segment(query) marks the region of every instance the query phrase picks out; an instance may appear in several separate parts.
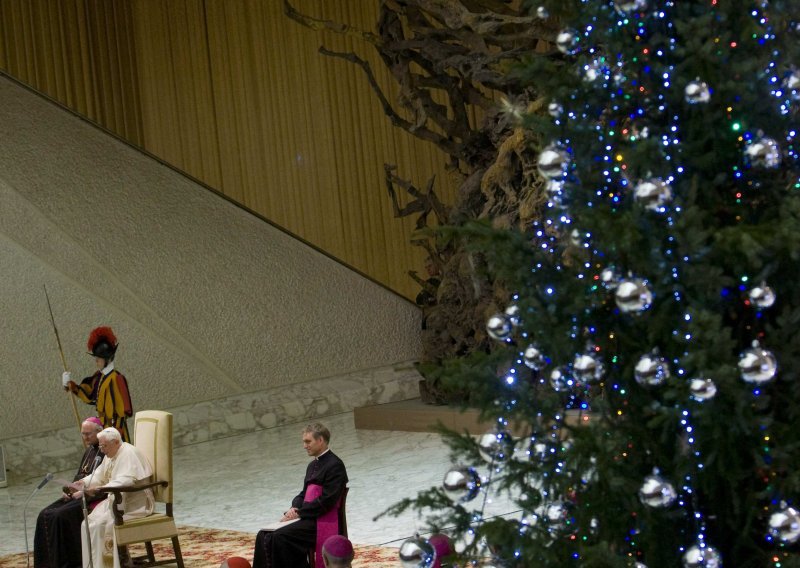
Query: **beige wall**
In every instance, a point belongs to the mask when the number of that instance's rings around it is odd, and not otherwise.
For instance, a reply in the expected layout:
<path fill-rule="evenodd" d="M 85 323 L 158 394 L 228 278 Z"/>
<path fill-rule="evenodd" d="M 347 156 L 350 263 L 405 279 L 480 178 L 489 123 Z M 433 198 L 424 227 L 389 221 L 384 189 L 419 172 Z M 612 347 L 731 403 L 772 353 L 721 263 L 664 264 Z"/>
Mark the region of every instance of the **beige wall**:
<path fill-rule="evenodd" d="M 410 299 L 419 289 L 406 273 L 411 269 L 422 270 L 422 250 L 409 244 L 414 219 L 395 220 L 385 187 L 383 163 L 398 164 L 398 173 L 423 187 L 431 176 L 437 175 L 436 192 L 448 203 L 458 182 L 444 170 L 445 156 L 436 149 L 391 126 L 359 67 L 316 53 L 321 43 L 333 50 L 356 53 L 371 64 L 378 81 L 393 99 L 388 73 L 372 48 L 343 36 L 307 31 L 284 16 L 280 0 L 0 0 L 0 69 L 185 172 Z M 299 10 L 373 31 L 379 2 L 356 0 L 298 0 L 293 3 Z"/>
<path fill-rule="evenodd" d="M 42 285 L 47 285 L 69 368 L 78 376 L 91 372 L 91 358 L 85 354 L 86 337 L 92 326 L 110 324 L 121 338 L 117 365 L 129 378 L 136 407 L 167 408 L 415 359 L 418 352 L 419 314 L 415 306 L 202 187 L 7 79 L 0 80 L 0 307 L 3 322 L 0 346 L 0 387 L 3 393 L 0 439 L 69 426 L 74 420 L 66 396 L 59 387 L 61 363 L 51 328 Z"/>

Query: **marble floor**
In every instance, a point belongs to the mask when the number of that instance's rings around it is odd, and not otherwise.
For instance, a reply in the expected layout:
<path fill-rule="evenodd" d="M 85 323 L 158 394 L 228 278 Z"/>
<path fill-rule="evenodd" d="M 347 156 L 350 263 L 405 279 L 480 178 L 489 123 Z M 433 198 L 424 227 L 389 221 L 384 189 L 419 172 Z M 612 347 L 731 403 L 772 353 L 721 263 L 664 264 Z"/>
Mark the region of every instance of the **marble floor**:
<path fill-rule="evenodd" d="M 278 519 L 291 500 L 302 488 L 302 480 L 308 458 L 302 447 L 300 431 L 304 422 L 176 448 L 174 454 L 175 488 L 174 513 L 179 524 L 244 531 L 256 533 L 265 523 Z M 424 521 L 411 511 L 399 517 L 373 518 L 392 504 L 421 490 L 440 485 L 444 474 L 451 465 L 448 449 L 437 434 L 354 429 L 352 411 L 320 420 L 332 431 L 331 448 L 346 464 L 350 480 L 347 507 L 349 536 L 354 543 L 397 547 L 407 538 L 425 527 Z M 36 478 L 23 485 L 0 489 L 0 555 L 25 551 L 24 518 L 27 523 L 28 542 L 32 544 L 37 512 L 60 495 L 60 488 L 52 483 L 30 497 L 41 478 Z M 484 512 L 486 516 L 516 514 L 513 502 L 499 499 L 489 501 Z M 57 476 L 69 477 L 73 472 L 65 472 Z"/>

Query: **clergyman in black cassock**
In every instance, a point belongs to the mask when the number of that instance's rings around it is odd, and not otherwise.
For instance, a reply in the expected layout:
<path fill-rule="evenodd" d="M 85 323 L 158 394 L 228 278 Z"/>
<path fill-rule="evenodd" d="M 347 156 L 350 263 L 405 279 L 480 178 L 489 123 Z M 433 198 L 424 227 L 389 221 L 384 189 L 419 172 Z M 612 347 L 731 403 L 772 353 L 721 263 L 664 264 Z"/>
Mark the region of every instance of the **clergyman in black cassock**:
<path fill-rule="evenodd" d="M 62 498 L 47 506 L 38 515 L 34 540 L 34 568 L 73 568 L 82 566 L 81 535 L 80 530 L 83 519 L 82 499 L 77 496 L 64 495 Z M 103 429 L 102 422 L 98 419 L 93 417 L 84 421 L 81 426 L 81 434 L 87 445 L 74 479 L 79 479 L 91 474 L 95 465 L 99 462 L 98 455 L 102 461 L 103 455 L 98 446 L 97 433 Z M 87 500 L 92 502 L 104 499 L 104 494 Z"/>
<path fill-rule="evenodd" d="M 308 454 L 315 459 L 308 464 L 302 491 L 293 499 L 291 509 L 284 514 L 282 521 L 299 519 L 292 523 L 273 531 L 262 530 L 258 533 L 254 553 L 253 568 L 308 568 L 307 553 L 316 546 L 317 518 L 324 514 L 336 506 L 348 481 L 346 469 L 341 459 L 331 452 L 328 448 L 330 433 L 323 425 L 317 423 L 306 427 L 303 433 L 304 446 Z M 322 487 L 321 496 L 306 502 L 306 493 L 309 485 L 318 485 Z"/>

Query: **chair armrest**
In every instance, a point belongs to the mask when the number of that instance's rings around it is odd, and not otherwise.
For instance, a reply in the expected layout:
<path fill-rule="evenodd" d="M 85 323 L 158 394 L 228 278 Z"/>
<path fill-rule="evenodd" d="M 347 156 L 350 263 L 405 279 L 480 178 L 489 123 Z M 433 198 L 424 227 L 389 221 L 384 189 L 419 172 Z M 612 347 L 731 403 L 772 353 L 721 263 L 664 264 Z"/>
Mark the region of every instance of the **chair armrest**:
<path fill-rule="evenodd" d="M 107 487 L 101 486 L 93 489 L 98 493 L 115 493 L 135 492 L 158 486 L 167 487 L 169 483 L 163 479 L 162 481 L 156 481 L 148 482 L 142 481 L 129 485 Z"/>
<path fill-rule="evenodd" d="M 122 493 L 142 491 L 157 486 L 167 487 L 169 483 L 164 480 L 160 481 L 140 481 L 130 485 L 106 487 L 99 487 L 95 489 L 98 494 L 106 494 L 110 493 L 114 495 L 114 498 L 112 510 L 114 518 L 114 525 L 119 526 L 124 524 L 123 516 L 125 512 L 121 509 L 122 499 Z"/>

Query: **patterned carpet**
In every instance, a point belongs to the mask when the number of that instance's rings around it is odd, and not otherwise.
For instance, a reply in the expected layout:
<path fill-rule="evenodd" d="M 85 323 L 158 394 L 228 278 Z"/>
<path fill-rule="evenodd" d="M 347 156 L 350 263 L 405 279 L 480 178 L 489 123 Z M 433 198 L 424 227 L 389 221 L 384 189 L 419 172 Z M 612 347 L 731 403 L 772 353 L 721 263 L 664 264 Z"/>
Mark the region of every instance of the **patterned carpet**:
<path fill-rule="evenodd" d="M 217 568 L 225 559 L 235 556 L 239 556 L 251 561 L 255 539 L 255 535 L 243 532 L 192 527 L 181 527 L 179 536 L 185 568 Z M 353 568 L 395 568 L 398 564 L 397 549 L 371 546 L 356 546 Z M 25 554 L 21 553 L 0 557 L 0 568 L 26 568 L 27 563 Z M 171 543 L 167 540 L 154 543 L 155 554 L 157 559 L 171 554 Z M 144 555 L 144 547 L 139 545 L 131 547 L 132 556 Z"/>

